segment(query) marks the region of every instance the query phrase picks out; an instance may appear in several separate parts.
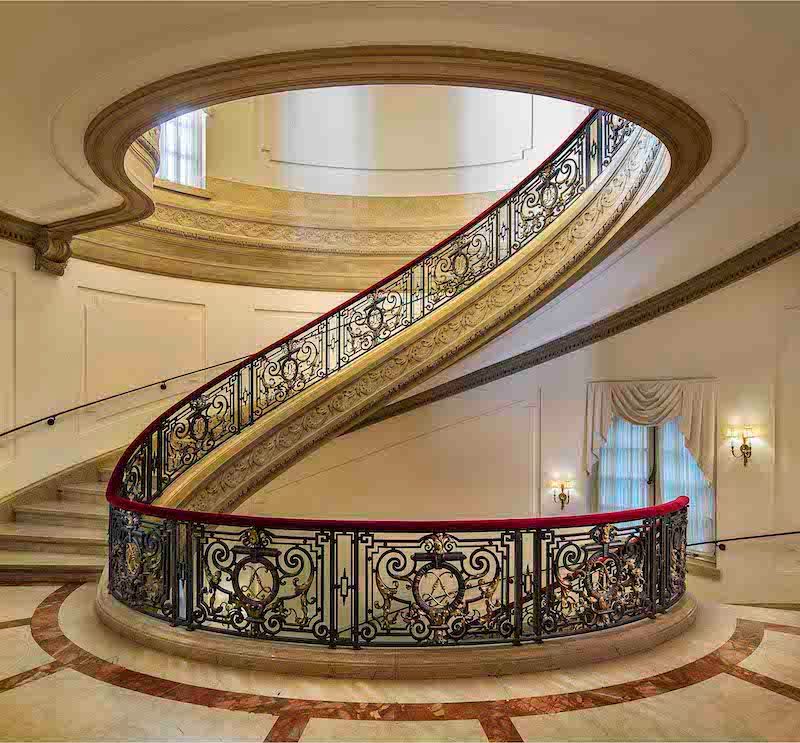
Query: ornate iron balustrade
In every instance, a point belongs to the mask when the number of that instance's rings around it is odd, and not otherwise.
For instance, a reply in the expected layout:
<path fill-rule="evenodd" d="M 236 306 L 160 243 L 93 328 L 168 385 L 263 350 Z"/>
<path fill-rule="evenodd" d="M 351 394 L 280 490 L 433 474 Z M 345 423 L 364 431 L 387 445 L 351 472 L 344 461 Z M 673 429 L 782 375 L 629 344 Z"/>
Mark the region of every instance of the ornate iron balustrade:
<path fill-rule="evenodd" d="M 680 498 L 657 507 L 582 516 L 467 522 L 351 522 L 278 519 L 187 512 L 136 504 L 111 508 L 109 589 L 115 598 L 134 609 L 174 625 L 251 638 L 326 645 L 371 646 L 430 646 L 535 642 L 616 627 L 667 611 L 685 592 L 687 511 L 688 499 Z"/>
<path fill-rule="evenodd" d="M 640 128 L 613 114 L 595 110 L 549 159 L 496 204 L 445 241 L 374 286 L 287 337 L 233 367 L 176 404 L 147 427 L 122 459 L 120 475 L 112 478 L 109 493 L 142 503 L 150 503 L 164 493 L 165 489 L 201 459 L 284 402 L 338 371 L 415 323 L 430 315 L 519 252 L 566 210 L 603 173 L 622 146 Z"/>
<path fill-rule="evenodd" d="M 595 110 L 546 162 L 495 205 L 446 240 L 373 287 L 211 381 L 161 415 L 131 445 L 109 481 L 109 589 L 115 598 L 132 608 L 173 625 L 247 637 L 331 645 L 434 645 L 537 641 L 622 625 L 667 610 L 685 591 L 686 499 L 635 511 L 577 517 L 475 522 L 346 522 L 264 518 L 193 512 L 150 505 L 167 487 L 208 454 L 278 406 L 340 370 L 440 308 L 522 250 L 590 187 L 638 128 L 614 115 Z"/>

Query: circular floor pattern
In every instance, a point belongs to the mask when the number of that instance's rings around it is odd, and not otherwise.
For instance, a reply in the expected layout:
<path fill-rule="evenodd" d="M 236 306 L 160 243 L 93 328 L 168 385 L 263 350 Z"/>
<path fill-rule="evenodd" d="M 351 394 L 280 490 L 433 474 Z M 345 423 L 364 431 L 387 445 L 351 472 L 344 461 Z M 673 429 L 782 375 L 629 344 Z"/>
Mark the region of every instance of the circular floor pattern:
<path fill-rule="evenodd" d="M 740 665 L 759 649 L 767 631 L 800 638 L 800 626 L 762 621 L 739 616 L 729 637 L 714 649 L 679 666 L 641 678 L 577 691 L 471 701 L 388 702 L 384 701 L 335 701 L 234 691 L 192 684 L 134 670 L 102 658 L 75 643 L 61 629 L 60 612 L 75 591 L 94 590 L 90 583 L 86 586 L 66 585 L 52 592 L 36 608 L 30 621 L 30 631 L 39 648 L 56 660 L 0 682 L 0 691 L 16 687 L 64 669 L 69 669 L 106 684 L 164 699 L 230 711 L 244 711 L 277 717 L 266 739 L 273 741 L 298 741 L 313 721 L 361 721 L 372 723 L 417 723 L 455 721 L 475 721 L 489 741 L 523 741 L 519 728 L 530 718 L 566 712 L 597 710 L 654 698 L 714 679 L 735 678 L 794 702 L 786 709 L 773 714 L 791 729 L 800 730 L 800 686 L 768 676 Z M 304 740 L 315 738 L 306 734 Z"/>

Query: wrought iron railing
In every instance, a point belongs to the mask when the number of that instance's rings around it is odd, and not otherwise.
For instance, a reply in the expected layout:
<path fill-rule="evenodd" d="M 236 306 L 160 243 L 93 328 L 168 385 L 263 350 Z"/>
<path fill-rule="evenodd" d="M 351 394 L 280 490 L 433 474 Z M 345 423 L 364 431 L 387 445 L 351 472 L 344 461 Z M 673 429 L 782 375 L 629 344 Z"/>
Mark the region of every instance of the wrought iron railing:
<path fill-rule="evenodd" d="M 339 645 L 430 645 L 536 641 L 617 626 L 666 611 L 685 591 L 686 499 L 635 511 L 577 517 L 474 522 L 349 522 L 279 519 L 193 512 L 150 505 L 165 489 L 209 453 L 279 406 L 433 313 L 521 251 L 591 186 L 638 128 L 615 115 L 595 110 L 548 160 L 489 210 L 416 260 L 334 310 L 227 371 L 166 411 L 140 434 L 120 460 L 109 483 L 109 589 L 115 598 L 132 608 L 177 626 L 250 637 Z"/>
<path fill-rule="evenodd" d="M 613 114 L 595 110 L 550 158 L 495 205 L 440 244 L 374 286 L 278 342 L 233 367 L 176 404 L 149 425 L 123 457 L 119 477 L 112 478 L 113 495 L 148 504 L 164 493 L 165 489 L 201 459 L 284 402 L 334 374 L 440 308 L 514 256 L 557 219 L 607 168 L 615 155 L 639 127 Z"/>
<path fill-rule="evenodd" d="M 535 642 L 624 625 L 668 610 L 685 592 L 687 514 L 688 498 L 679 498 L 667 504 L 637 510 L 581 516 L 470 522 L 340 522 L 206 514 L 139 506 L 137 512 L 112 506 L 109 533 L 109 589 L 115 598 L 134 609 L 177 626 L 251 638 L 351 647 Z"/>

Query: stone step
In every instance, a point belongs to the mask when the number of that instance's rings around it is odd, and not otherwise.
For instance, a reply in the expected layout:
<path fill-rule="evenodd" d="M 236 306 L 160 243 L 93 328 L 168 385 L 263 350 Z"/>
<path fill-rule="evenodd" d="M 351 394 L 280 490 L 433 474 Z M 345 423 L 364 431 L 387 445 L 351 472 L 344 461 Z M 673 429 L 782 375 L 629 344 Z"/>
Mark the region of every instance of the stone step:
<path fill-rule="evenodd" d="M 58 500 L 49 500 L 30 504 L 15 506 L 16 523 L 97 529 L 107 529 L 108 523 L 108 505 L 102 502 L 95 503 L 77 502 Z"/>
<path fill-rule="evenodd" d="M 65 485 L 59 487 L 59 495 L 61 500 L 75 502 L 85 502 L 97 504 L 101 504 L 105 502 L 105 494 L 107 483 L 100 481 L 91 481 L 87 482 Z"/>
<path fill-rule="evenodd" d="M 48 552 L 104 556 L 107 552 L 107 534 L 101 529 L 86 529 L 74 527 L 65 527 L 18 523 L 0 523 L 0 550 L 17 551 Z"/>
<path fill-rule="evenodd" d="M 51 552 L 44 552 L 13 550 L 0 550 L 0 584 L 29 583 L 53 583 L 82 582 L 96 580 L 102 572 L 106 563 L 106 557 L 99 555 L 91 555 Z"/>

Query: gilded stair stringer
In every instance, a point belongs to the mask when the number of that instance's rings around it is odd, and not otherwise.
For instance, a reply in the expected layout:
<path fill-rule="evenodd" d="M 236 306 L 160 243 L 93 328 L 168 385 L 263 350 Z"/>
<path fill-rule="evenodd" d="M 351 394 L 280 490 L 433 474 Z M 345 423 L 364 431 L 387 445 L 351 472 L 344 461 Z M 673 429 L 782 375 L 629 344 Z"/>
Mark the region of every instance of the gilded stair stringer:
<path fill-rule="evenodd" d="M 613 236 L 662 181 L 667 165 L 663 144 L 641 129 L 617 155 L 609 168 L 559 217 L 522 250 L 442 307 L 344 368 L 282 404 L 197 463 L 167 490 L 156 505 L 222 512 L 233 510 L 271 479 L 334 436 L 351 427 L 392 396 L 426 378 L 473 351 L 529 315 L 590 268 L 594 260 L 614 247 Z"/>

